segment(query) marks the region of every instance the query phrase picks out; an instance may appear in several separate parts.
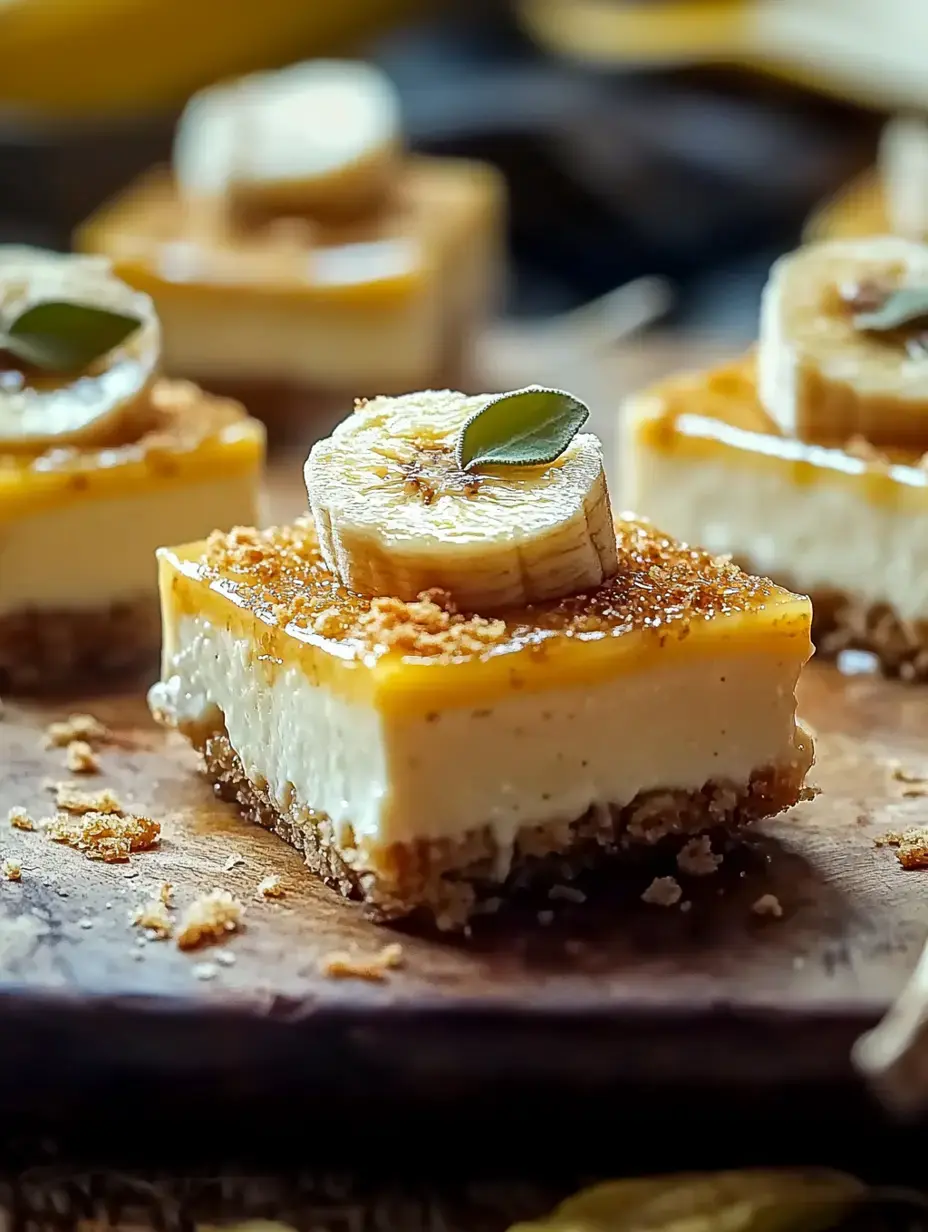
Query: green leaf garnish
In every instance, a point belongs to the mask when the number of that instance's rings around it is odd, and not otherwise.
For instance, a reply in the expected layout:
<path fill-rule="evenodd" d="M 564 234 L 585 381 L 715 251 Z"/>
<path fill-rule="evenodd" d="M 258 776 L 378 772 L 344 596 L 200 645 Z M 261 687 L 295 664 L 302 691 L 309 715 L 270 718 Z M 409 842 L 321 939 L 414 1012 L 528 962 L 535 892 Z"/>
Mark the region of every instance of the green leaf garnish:
<path fill-rule="evenodd" d="M 907 325 L 928 325 L 928 287 L 906 286 L 891 292 L 879 307 L 871 311 L 861 312 L 854 315 L 853 324 L 859 330 L 879 332 L 895 330 Z"/>
<path fill-rule="evenodd" d="M 47 301 L 30 306 L 10 323 L 4 333 L 0 334 L 0 348 L 20 360 L 40 370 L 58 373 L 78 372 L 119 345 L 139 329 L 142 323 L 140 318 L 93 305 L 64 301 Z"/>
<path fill-rule="evenodd" d="M 589 417 L 589 409 L 585 404 L 567 392 L 535 386 L 493 397 L 463 425 L 456 445 L 456 459 L 461 469 L 467 471 L 480 466 L 502 465 L 515 466 L 536 466 L 548 464 L 561 455 Z"/>

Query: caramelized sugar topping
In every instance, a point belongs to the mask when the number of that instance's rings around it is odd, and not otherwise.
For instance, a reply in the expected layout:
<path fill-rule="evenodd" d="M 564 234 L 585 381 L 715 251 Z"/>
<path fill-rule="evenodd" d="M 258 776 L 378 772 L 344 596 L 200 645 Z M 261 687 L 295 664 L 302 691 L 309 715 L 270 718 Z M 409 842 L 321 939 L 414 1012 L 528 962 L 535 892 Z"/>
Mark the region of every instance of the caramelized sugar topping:
<path fill-rule="evenodd" d="M 312 524 L 307 518 L 291 526 L 262 531 L 238 528 L 227 534 L 215 532 L 208 540 L 202 563 L 206 580 L 221 581 L 223 591 L 233 590 L 239 603 L 275 625 L 338 642 L 358 656 L 395 650 L 405 655 L 453 658 L 477 656 L 501 648 L 542 641 L 551 636 L 586 638 L 620 635 L 650 629 L 685 638 L 691 622 L 762 609 L 778 590 L 770 581 L 746 575 L 726 559 L 680 544 L 644 522 L 622 521 L 617 524 L 620 573 L 594 591 L 505 613 L 493 619 L 456 610 L 452 596 L 440 591 L 426 592 L 413 602 L 360 596 L 347 591 L 327 569 L 320 555 Z"/>

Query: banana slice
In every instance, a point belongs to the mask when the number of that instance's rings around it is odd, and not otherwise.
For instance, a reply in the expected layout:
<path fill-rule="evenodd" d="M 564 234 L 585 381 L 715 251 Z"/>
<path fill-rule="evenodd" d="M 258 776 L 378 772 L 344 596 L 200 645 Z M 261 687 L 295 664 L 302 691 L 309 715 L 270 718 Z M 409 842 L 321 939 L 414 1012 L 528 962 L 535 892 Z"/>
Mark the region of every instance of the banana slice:
<path fill-rule="evenodd" d="M 381 397 L 361 406 L 312 449 L 304 470 L 310 506 L 326 565 L 354 592 L 412 600 L 431 587 L 449 591 L 461 610 L 487 612 L 548 600 L 596 587 L 618 570 L 616 538 L 598 437 L 578 434 L 554 462 L 543 466 L 493 466 L 470 473 L 459 469 L 454 451 L 461 427 L 488 399 L 449 391 L 428 391 L 395 398 Z"/>
<path fill-rule="evenodd" d="M 928 289 L 928 247 L 895 236 L 865 239 L 827 241 L 807 246 L 776 261 L 762 297 L 758 357 L 758 393 L 765 407 L 785 433 L 806 441 L 842 445 L 858 434 L 874 444 L 928 450 L 928 349 L 922 343 L 926 325 L 915 320 L 896 330 L 872 330 L 855 325 L 855 318 L 884 306 L 890 294 L 902 288 Z"/>
<path fill-rule="evenodd" d="M 360 215 L 379 205 L 394 179 L 403 140 L 398 99 L 389 78 L 365 63 L 318 60 L 299 64 L 277 72 L 254 74 L 198 94 L 184 112 L 175 138 L 174 161 L 177 183 L 187 198 L 225 196 L 233 211 L 247 221 L 259 222 L 290 213 L 336 219 Z"/>
<path fill-rule="evenodd" d="M 106 258 L 63 255 L 24 247 L 0 246 L 0 334 L 28 309 L 39 304 L 61 301 L 94 306 L 136 317 L 143 323 L 124 343 L 91 363 L 84 371 L 64 373 L 40 371 L 13 358 L 0 347 L 0 452 L 38 453 L 52 446 L 105 444 L 124 436 L 148 407 L 148 391 L 156 375 L 160 352 L 160 328 L 151 300 L 114 277 Z"/>
<path fill-rule="evenodd" d="M 893 232 L 907 238 L 924 241 L 928 236 L 928 120 L 915 116 L 899 116 L 888 122 L 882 133 L 879 149 L 878 162 L 887 212 Z"/>

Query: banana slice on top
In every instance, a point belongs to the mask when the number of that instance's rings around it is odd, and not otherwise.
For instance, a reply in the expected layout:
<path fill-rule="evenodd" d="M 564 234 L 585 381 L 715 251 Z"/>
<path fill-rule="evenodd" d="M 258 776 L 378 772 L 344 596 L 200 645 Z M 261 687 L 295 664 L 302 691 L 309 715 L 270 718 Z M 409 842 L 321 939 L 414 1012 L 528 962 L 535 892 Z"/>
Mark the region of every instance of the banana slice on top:
<path fill-rule="evenodd" d="M 224 196 L 233 210 L 245 220 L 258 222 L 290 213 L 336 220 L 362 214 L 379 205 L 394 179 L 402 146 L 402 131 L 398 98 L 390 80 L 373 66 L 361 62 L 315 60 L 277 71 L 248 75 L 235 82 L 203 91 L 188 104 L 177 130 L 174 152 L 175 175 L 182 193 L 191 198 Z"/>
<path fill-rule="evenodd" d="M 759 399 L 784 432 L 806 441 L 842 445 L 857 434 L 874 444 L 928 450 L 928 247 L 899 237 L 825 241 L 809 245 L 776 261 L 762 296 L 757 366 Z"/>
<path fill-rule="evenodd" d="M 56 445 L 103 445 L 122 438 L 147 409 L 149 388 L 156 376 L 160 353 L 160 328 L 151 300 L 114 277 L 105 258 L 63 255 L 25 247 L 0 247 L 0 452 L 37 453 Z"/>
<path fill-rule="evenodd" d="M 353 591 L 410 601 L 432 587 L 448 591 L 461 609 L 483 613 L 549 600 L 596 587 L 618 570 L 615 532 L 598 437 L 575 434 L 555 460 L 539 465 L 482 464 L 476 469 L 463 469 L 458 451 L 463 427 L 493 399 L 446 391 L 428 391 L 395 398 L 381 397 L 362 405 L 312 449 L 305 468 L 308 497 L 326 565 Z"/>

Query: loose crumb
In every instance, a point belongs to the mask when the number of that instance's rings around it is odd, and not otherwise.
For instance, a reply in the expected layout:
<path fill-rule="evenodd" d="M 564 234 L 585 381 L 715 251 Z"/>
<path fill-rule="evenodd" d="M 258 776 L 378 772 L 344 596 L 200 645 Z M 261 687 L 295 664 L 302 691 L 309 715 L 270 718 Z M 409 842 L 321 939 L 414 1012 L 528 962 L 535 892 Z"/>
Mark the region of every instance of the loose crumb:
<path fill-rule="evenodd" d="M 91 774 L 100 773 L 100 759 L 88 742 L 81 740 L 75 740 L 68 744 L 65 757 L 65 767 L 70 773 Z"/>
<path fill-rule="evenodd" d="M 186 911 L 179 924 L 176 934 L 176 943 L 181 950 L 189 950 L 221 941 L 229 934 L 241 928 L 244 906 L 227 891 L 217 888 L 212 892 L 197 899 Z"/>
<path fill-rule="evenodd" d="M 13 859 L 3 859 L 0 871 L 6 880 L 18 882 L 22 880 L 22 868 L 19 862 Z"/>
<path fill-rule="evenodd" d="M 46 823 L 46 833 L 51 840 L 79 850 L 88 858 L 110 863 L 127 861 L 132 853 L 151 849 L 160 842 L 161 827 L 159 822 L 146 817 L 129 814 L 116 814 L 90 812 L 77 816 L 60 812 L 55 819 Z"/>
<path fill-rule="evenodd" d="M 26 810 L 20 807 L 12 807 L 8 813 L 8 821 L 11 827 L 24 831 L 34 831 L 36 827 L 33 820 Z"/>
<path fill-rule="evenodd" d="M 553 901 L 558 900 L 580 904 L 585 902 L 587 897 L 583 891 L 576 887 L 563 884 L 553 884 L 548 891 L 548 898 Z"/>
<path fill-rule="evenodd" d="M 894 848 L 897 859 L 904 868 L 910 870 L 920 869 L 928 867 L 928 826 L 921 826 L 902 832 L 890 832 L 874 840 L 876 846 L 889 846 Z"/>
<path fill-rule="evenodd" d="M 711 840 L 707 835 L 699 835 L 689 840 L 677 854 L 677 865 L 682 873 L 696 877 L 708 876 L 716 872 L 723 860 L 723 856 L 712 851 Z"/>
<path fill-rule="evenodd" d="M 320 970 L 329 978 L 356 978 L 373 982 L 380 982 L 386 979 L 390 971 L 402 967 L 404 960 L 403 947 L 397 942 L 385 946 L 371 960 L 355 957 L 343 952 L 335 952 L 323 957 Z"/>
<path fill-rule="evenodd" d="M 283 897 L 285 892 L 280 883 L 280 878 L 276 875 L 268 875 L 260 882 L 256 888 L 255 894 L 256 898 L 275 899 Z"/>
<path fill-rule="evenodd" d="M 655 878 L 641 895 L 641 900 L 646 903 L 665 907 L 669 907 L 678 903 L 682 896 L 682 889 L 676 879 L 670 876 Z"/>
<path fill-rule="evenodd" d="M 223 866 L 223 870 L 227 872 L 232 871 L 235 867 L 245 864 L 245 860 L 241 855 L 233 853 L 228 856 Z"/>
<path fill-rule="evenodd" d="M 775 918 L 782 918 L 783 914 L 783 909 L 779 899 L 774 895 L 769 893 L 761 896 L 752 904 L 752 911 L 759 916 L 767 916 Z"/>
<path fill-rule="evenodd" d="M 197 963 L 193 968 L 193 975 L 199 980 L 206 981 L 214 979 L 219 974 L 219 968 L 215 963 L 207 962 Z"/>
<path fill-rule="evenodd" d="M 102 743 L 110 739 L 110 731 L 98 720 L 90 714 L 75 713 L 66 720 L 51 723 L 45 730 L 45 744 L 47 748 L 67 746 L 74 742 L 81 741 L 91 744 Z"/>
<path fill-rule="evenodd" d="M 173 920 L 163 903 L 157 900 L 152 900 L 138 907 L 131 917 L 132 924 L 144 930 L 154 939 L 162 940 L 171 937 L 173 930 Z"/>
<path fill-rule="evenodd" d="M 92 929 L 94 925 L 94 921 L 89 918 L 82 918 L 78 923 L 78 925 L 81 929 L 88 930 Z"/>
<path fill-rule="evenodd" d="M 124 810 L 120 800 L 109 787 L 96 792 L 85 792 L 74 784 L 65 781 L 54 784 L 55 802 L 58 808 L 68 813 L 81 814 L 92 812 L 103 814 L 122 814 Z"/>
<path fill-rule="evenodd" d="M 165 906 L 170 908 L 173 904 L 173 892 L 174 888 L 172 883 L 168 882 L 162 882 L 158 890 L 158 900 Z"/>

